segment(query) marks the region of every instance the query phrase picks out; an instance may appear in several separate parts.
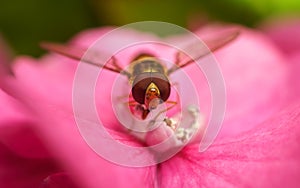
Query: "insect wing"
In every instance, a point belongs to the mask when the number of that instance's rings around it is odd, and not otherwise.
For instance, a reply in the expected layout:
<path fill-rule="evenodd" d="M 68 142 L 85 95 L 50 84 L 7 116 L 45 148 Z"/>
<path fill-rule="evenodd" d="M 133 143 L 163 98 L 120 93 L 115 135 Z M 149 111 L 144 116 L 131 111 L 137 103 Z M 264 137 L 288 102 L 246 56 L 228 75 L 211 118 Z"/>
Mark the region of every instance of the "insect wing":
<path fill-rule="evenodd" d="M 183 50 L 177 52 L 175 65 L 171 67 L 168 71 L 168 75 L 174 72 L 180 68 L 182 68 L 193 63 L 198 60 L 215 51 L 225 46 L 236 39 L 239 35 L 240 31 L 236 29 L 232 30 L 226 31 L 219 33 L 213 37 L 208 37 L 210 38 L 203 39 L 203 43 L 198 42 L 200 41 L 195 42 L 191 42 L 191 43 L 182 48 Z M 186 53 L 183 52 L 188 52 L 188 56 Z"/>
<path fill-rule="evenodd" d="M 103 52 L 100 53 L 94 50 L 88 50 L 88 54 L 87 55 L 85 54 L 87 50 L 83 48 L 67 45 L 56 43 L 51 43 L 45 42 L 40 44 L 43 49 L 57 53 L 75 60 L 81 61 L 98 67 L 101 67 L 108 70 L 126 75 L 129 77 L 130 75 L 127 71 L 123 70 L 116 62 L 115 58 L 112 56 L 109 61 L 105 64 L 98 62 L 105 62 L 105 61 L 103 57 Z"/>

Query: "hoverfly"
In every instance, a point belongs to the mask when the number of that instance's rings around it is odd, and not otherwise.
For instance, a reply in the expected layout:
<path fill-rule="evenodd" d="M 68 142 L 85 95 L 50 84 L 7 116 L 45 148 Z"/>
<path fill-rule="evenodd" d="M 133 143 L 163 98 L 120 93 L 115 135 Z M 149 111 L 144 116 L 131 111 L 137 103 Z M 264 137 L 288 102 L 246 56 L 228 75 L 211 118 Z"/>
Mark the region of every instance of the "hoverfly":
<path fill-rule="evenodd" d="M 105 64 L 100 64 L 94 60 L 82 58 L 86 50 L 66 45 L 54 43 L 42 43 L 41 47 L 45 49 L 68 57 L 77 60 L 109 70 L 123 75 L 127 77 L 131 86 L 131 94 L 134 101 L 130 101 L 135 103 L 135 109 L 141 112 L 141 119 L 146 119 L 151 110 L 156 109 L 158 105 L 168 101 L 171 91 L 171 85 L 169 79 L 169 75 L 173 73 L 180 68 L 186 67 L 216 50 L 226 45 L 235 39 L 236 39 L 239 34 L 239 30 L 235 30 L 228 32 L 226 32 L 210 40 L 204 40 L 205 44 L 209 50 L 205 50 L 197 51 L 193 58 L 186 56 L 179 50 L 175 55 L 176 61 L 172 67 L 168 68 L 161 62 L 161 60 L 153 55 L 146 53 L 140 53 L 129 63 L 130 67 L 128 70 L 124 70 L 119 64 L 114 56 Z M 192 49 L 194 44 L 190 44 L 187 49 Z M 176 102 L 172 103 L 176 105 Z"/>

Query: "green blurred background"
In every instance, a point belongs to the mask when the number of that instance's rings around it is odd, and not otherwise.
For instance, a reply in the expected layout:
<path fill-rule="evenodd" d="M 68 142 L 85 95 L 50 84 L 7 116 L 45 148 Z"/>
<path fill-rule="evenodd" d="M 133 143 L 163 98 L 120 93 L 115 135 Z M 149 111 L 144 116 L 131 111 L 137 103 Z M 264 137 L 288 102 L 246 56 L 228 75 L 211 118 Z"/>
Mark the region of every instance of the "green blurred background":
<path fill-rule="evenodd" d="M 167 21 L 184 27 L 191 28 L 213 21 L 217 21 L 237 23 L 250 27 L 255 27 L 265 20 L 274 17 L 291 16 L 295 17 L 300 15 L 300 0 L 214 0 L 210 1 L 204 0 L 176 1 L 167 0 L 163 1 L 155 0 L 150 1 L 142 0 L 114 0 L 108 1 L 84 0 L 10 0 L 0 2 L 0 32 L 11 47 L 16 55 L 21 54 L 27 54 L 35 56 L 39 56 L 43 52 L 38 45 L 39 41 L 54 41 L 65 42 L 76 33 L 86 28 L 97 27 L 105 25 L 122 25 L 133 22 L 146 20 Z"/>

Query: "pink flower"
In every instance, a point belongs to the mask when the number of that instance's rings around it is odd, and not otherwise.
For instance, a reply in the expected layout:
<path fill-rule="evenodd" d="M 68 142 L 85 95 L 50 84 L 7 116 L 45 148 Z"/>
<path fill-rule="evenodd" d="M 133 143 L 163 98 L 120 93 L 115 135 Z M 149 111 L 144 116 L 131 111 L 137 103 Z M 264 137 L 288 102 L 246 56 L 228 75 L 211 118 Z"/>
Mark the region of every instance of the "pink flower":
<path fill-rule="evenodd" d="M 273 41 L 281 50 L 287 54 L 290 54 L 299 53 L 300 45 L 300 38 L 299 34 L 300 26 L 300 20 L 298 19 L 294 19 L 290 18 L 292 19 L 273 20 L 272 22 L 270 21 L 264 25 L 262 27 L 264 31 Z"/>
<path fill-rule="evenodd" d="M 299 95 L 300 87 L 299 77 L 297 73 L 300 67 L 300 38 L 299 34 L 300 28 L 300 20 L 298 19 L 283 19 L 285 20 L 278 21 L 274 21 L 270 23 L 268 23 L 262 26 L 263 30 L 271 39 L 274 43 L 280 50 L 284 52 L 285 57 L 288 59 L 289 67 L 291 74 L 289 75 L 291 88 L 292 88 L 291 93 L 293 93 L 295 98 L 299 98 L 298 93 Z M 299 80 L 296 83 L 295 80 Z"/>
<path fill-rule="evenodd" d="M 300 175 L 300 101 L 295 99 L 294 87 L 297 83 L 296 75 L 300 69 L 291 70 L 291 63 L 287 63 L 288 59 L 264 34 L 244 28 L 240 37 L 234 42 L 215 54 L 219 62 L 225 79 L 227 94 L 227 109 L 223 127 L 216 141 L 203 153 L 198 153 L 198 143 L 190 144 L 170 159 L 157 165 L 141 168 L 123 167 L 107 161 L 96 154 L 84 141 L 77 128 L 72 109 L 72 85 L 77 65 L 76 61 L 59 55 L 49 54 L 39 59 L 35 59 L 28 57 L 20 57 L 15 60 L 13 66 L 14 77 L 1 72 L 1 81 L 0 100 L 2 104 L 0 122 L 0 161 L 1 165 L 0 182 L 1 187 L 35 187 L 39 185 L 46 187 L 87 187 L 91 188 L 106 187 L 257 187 L 298 187 Z M 96 99 L 96 104 L 107 107 L 102 115 L 104 124 L 115 139 L 133 146 L 144 145 L 134 137 L 122 130 L 111 109 L 110 92 L 102 92 Z M 87 47 L 111 28 L 102 28 L 82 32 L 71 41 L 72 44 Z M 204 115 L 208 116 L 209 95 L 204 78 L 198 78 L 191 64 L 186 70 L 192 79 L 201 79 L 202 81 L 196 85 L 196 90 L 203 91 L 199 96 L 202 102 Z M 135 32 L 119 35 L 119 41 L 128 38 L 149 38 L 153 37 L 146 34 Z M 97 89 L 109 90 L 113 86 L 110 79 L 97 85 Z M 170 51 L 160 51 L 161 56 L 171 56 Z M 106 72 L 107 77 L 114 77 L 114 73 Z M 123 56 L 124 65 L 130 57 Z M 201 29 L 198 34 L 207 32 Z"/>

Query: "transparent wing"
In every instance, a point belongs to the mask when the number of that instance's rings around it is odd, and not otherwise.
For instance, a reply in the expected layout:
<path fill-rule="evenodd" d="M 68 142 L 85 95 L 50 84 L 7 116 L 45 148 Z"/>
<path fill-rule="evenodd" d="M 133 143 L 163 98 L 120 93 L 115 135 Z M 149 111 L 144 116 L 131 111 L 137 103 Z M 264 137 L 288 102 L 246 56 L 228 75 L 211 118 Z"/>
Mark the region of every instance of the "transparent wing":
<path fill-rule="evenodd" d="M 57 53 L 73 59 L 76 60 L 80 61 L 99 67 L 118 73 L 125 75 L 130 78 L 131 74 L 125 70 L 117 63 L 116 59 L 112 56 L 110 60 L 106 63 L 105 64 L 102 62 L 106 61 L 102 58 L 103 56 L 103 52 L 100 53 L 95 51 L 90 50 L 88 51 L 88 55 L 85 55 L 86 51 L 84 48 L 76 47 L 68 45 L 56 43 L 43 42 L 40 45 L 43 49 Z"/>
<path fill-rule="evenodd" d="M 177 51 L 176 57 L 176 61 L 174 65 L 167 72 L 168 75 L 174 72 L 180 68 L 184 67 L 193 63 L 198 60 L 215 51 L 223 47 L 231 42 L 237 38 L 240 32 L 238 29 L 230 29 L 232 30 L 222 32 L 217 34 L 212 37 L 205 39 L 203 39 L 204 44 L 199 42 L 199 41 L 193 43 L 193 42 L 189 44 L 182 48 L 184 50 L 182 51 Z M 188 56 L 187 54 L 183 52 L 184 51 L 188 52 Z"/>

